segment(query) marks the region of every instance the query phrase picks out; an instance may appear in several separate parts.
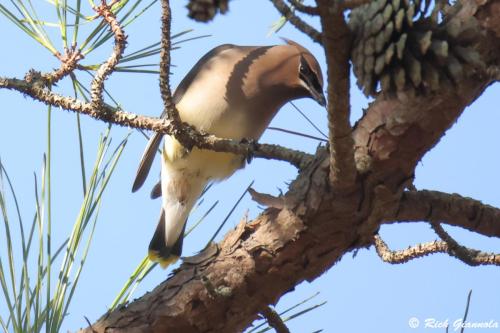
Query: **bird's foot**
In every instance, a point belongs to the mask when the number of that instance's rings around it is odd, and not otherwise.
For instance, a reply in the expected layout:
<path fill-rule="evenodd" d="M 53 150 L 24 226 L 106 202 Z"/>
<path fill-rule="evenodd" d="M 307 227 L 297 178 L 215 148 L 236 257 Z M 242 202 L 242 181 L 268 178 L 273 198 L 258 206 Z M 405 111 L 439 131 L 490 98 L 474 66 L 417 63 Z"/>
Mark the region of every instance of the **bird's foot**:
<path fill-rule="evenodd" d="M 247 163 L 249 163 L 253 160 L 255 152 L 258 148 L 258 144 L 256 140 L 252 139 L 244 138 L 239 142 L 247 145 L 246 160 Z"/>

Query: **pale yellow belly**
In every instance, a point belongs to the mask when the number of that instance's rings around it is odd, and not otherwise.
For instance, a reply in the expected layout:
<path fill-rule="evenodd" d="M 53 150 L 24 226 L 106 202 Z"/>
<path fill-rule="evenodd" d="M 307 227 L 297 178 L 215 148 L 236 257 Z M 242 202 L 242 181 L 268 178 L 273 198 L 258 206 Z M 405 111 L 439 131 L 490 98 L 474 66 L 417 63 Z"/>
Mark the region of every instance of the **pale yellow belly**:
<path fill-rule="evenodd" d="M 187 154 L 182 146 L 177 140 L 170 136 L 165 136 L 165 141 L 163 153 L 163 158 L 167 168 L 177 171 L 183 170 L 195 177 L 200 177 L 209 180 L 221 180 L 230 176 L 243 165 L 243 157 L 234 154 L 210 151 L 194 148 Z"/>

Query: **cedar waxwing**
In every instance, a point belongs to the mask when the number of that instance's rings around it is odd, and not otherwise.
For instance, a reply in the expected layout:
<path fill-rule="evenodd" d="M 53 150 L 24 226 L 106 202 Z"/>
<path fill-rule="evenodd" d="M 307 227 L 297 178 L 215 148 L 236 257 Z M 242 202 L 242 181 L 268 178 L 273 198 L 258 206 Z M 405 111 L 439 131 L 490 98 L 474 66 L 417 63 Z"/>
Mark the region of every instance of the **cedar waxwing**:
<path fill-rule="evenodd" d="M 181 119 L 200 130 L 220 137 L 238 140 L 247 139 L 258 140 L 274 116 L 283 105 L 292 100 L 305 97 L 314 98 L 322 107 L 326 104 L 323 92 L 323 81 L 321 69 L 315 57 L 306 49 L 293 41 L 285 40 L 287 45 L 263 46 L 240 46 L 227 44 L 216 47 L 201 58 L 180 83 L 173 96 L 173 100 L 177 107 Z M 149 258 L 164 267 L 176 261 L 181 254 L 184 230 L 187 218 L 194 204 L 208 182 L 225 179 L 244 166 L 245 158 L 240 155 L 194 148 L 188 152 L 173 136 L 165 135 L 162 153 L 161 179 L 150 195 L 154 198 L 162 196 L 162 207 L 158 225 L 149 246 Z M 134 192 L 141 187 L 145 180 L 162 139 L 162 134 L 154 133 L 150 140 L 142 157 L 132 191 Z"/>

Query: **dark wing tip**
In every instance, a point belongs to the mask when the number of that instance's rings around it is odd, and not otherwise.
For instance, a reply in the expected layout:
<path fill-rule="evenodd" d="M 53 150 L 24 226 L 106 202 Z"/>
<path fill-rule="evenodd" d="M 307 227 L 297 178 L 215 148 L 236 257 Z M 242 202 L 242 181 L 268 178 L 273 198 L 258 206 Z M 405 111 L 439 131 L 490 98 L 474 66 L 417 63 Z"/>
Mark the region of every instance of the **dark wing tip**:
<path fill-rule="evenodd" d="M 140 177 L 136 177 L 132 187 L 132 193 L 136 192 L 143 184 L 144 182 L 144 180 L 141 181 L 139 178 Z"/>

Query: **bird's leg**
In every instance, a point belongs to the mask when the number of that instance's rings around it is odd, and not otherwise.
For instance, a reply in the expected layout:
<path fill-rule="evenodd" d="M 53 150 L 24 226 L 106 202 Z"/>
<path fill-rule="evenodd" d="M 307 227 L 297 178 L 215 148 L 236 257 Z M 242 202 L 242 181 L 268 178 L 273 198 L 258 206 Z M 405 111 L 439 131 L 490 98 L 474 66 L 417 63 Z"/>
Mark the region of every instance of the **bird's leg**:
<path fill-rule="evenodd" d="M 253 159 L 254 157 L 255 151 L 257 151 L 259 147 L 257 141 L 254 139 L 248 138 L 244 138 L 240 140 L 240 143 L 245 144 L 246 144 L 247 151 L 246 154 L 245 158 L 247 163 L 249 164 Z"/>

